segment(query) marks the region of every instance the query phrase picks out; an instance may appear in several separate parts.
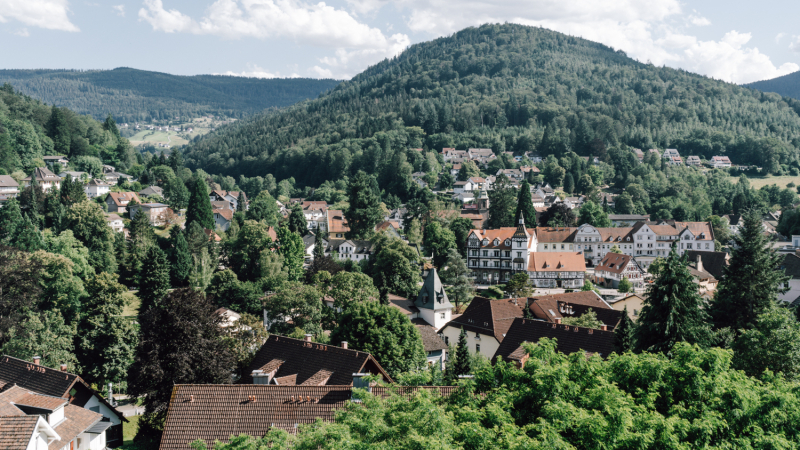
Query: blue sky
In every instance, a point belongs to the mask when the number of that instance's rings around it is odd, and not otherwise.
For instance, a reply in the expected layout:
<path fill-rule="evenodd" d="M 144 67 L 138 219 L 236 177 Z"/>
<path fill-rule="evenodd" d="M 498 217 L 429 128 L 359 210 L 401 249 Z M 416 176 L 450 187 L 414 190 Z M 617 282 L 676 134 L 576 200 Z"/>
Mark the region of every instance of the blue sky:
<path fill-rule="evenodd" d="M 466 27 L 489 22 L 510 22 L 541 26 L 598 41 L 623 50 L 636 59 L 679 68 L 738 83 L 767 79 L 800 70 L 800 1 L 645 0 L 506 0 L 501 2 L 440 0 L 336 0 L 324 2 L 309 0 L 0 0 L 0 68 L 46 68 L 107 69 L 124 66 L 183 75 L 217 73 L 264 77 L 291 76 L 349 78 L 382 59 L 395 55 L 411 44 L 446 35 Z"/>

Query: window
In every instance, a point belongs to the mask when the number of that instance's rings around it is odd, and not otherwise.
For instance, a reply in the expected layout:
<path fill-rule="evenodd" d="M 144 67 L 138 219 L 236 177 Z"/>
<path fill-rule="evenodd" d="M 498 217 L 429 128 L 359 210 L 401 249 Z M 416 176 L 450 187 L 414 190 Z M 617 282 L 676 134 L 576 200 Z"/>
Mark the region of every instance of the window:
<path fill-rule="evenodd" d="M 709 249 L 709 243 L 706 243 L 705 246 L 706 249 Z"/>
<path fill-rule="evenodd" d="M 482 256 L 485 257 L 489 256 L 488 255 L 488 251 L 487 250 L 483 250 L 482 252 Z"/>
<path fill-rule="evenodd" d="M 500 252 L 499 250 L 495 250 L 494 253 L 494 257 L 500 257 Z"/>
<path fill-rule="evenodd" d="M 505 251 L 504 256 L 507 257 L 511 257 L 511 252 L 509 251 Z"/>
<path fill-rule="evenodd" d="M 561 244 L 561 249 L 564 249 L 565 247 L 565 245 L 563 244 Z"/>
<path fill-rule="evenodd" d="M 441 313 L 440 315 L 440 319 L 445 319 L 446 317 L 446 313 Z"/>
<path fill-rule="evenodd" d="M 447 336 L 445 336 L 444 339 L 446 345 L 449 345 L 449 337 Z"/>
<path fill-rule="evenodd" d="M 494 261 L 494 267 L 500 267 L 500 261 Z"/>
<path fill-rule="evenodd" d="M 483 261 L 483 267 L 487 267 L 488 266 L 488 262 L 487 261 Z"/>
<path fill-rule="evenodd" d="M 545 251 L 546 250 L 548 249 L 548 245 L 546 243 L 544 246 Z"/>
<path fill-rule="evenodd" d="M 476 353 L 480 353 L 480 344 L 476 344 L 475 346 L 476 348 Z"/>
<path fill-rule="evenodd" d="M 521 258 L 522 256 L 522 252 L 516 252 L 517 254 L 517 258 Z"/>

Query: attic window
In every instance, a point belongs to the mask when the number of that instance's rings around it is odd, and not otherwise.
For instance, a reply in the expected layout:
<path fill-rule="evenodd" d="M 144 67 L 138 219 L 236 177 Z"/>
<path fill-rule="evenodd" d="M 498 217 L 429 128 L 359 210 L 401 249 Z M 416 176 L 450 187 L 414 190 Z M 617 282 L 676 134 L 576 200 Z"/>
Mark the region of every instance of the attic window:
<path fill-rule="evenodd" d="M 486 246 L 487 244 L 488 246 L 488 241 L 489 243 L 488 239 L 484 239 L 482 242 L 482 245 Z"/>
<path fill-rule="evenodd" d="M 499 246 L 499 239 L 495 239 L 493 242 L 493 245 L 497 246 L 498 244 Z"/>
<path fill-rule="evenodd" d="M 507 246 L 510 246 L 511 245 L 511 241 L 507 239 L 504 244 Z"/>

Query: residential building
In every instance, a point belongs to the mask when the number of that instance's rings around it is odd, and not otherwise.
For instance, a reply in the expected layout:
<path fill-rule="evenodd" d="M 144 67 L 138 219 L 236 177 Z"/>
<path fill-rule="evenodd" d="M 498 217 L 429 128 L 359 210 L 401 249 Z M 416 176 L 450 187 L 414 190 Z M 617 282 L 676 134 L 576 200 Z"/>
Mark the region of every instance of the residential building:
<path fill-rule="evenodd" d="M 546 198 L 555 194 L 555 190 L 551 187 L 549 183 L 539 184 L 532 186 L 531 193 L 539 196 L 543 198 Z"/>
<path fill-rule="evenodd" d="M 638 222 L 650 220 L 650 214 L 609 214 L 608 216 L 612 223 L 616 227 L 631 227 Z"/>
<path fill-rule="evenodd" d="M 512 362 L 519 368 L 524 368 L 529 356 L 522 343 L 536 343 L 543 338 L 556 340 L 556 348 L 560 353 L 567 354 L 583 352 L 589 355 L 598 355 L 605 358 L 615 351 L 615 336 L 613 332 L 602 329 L 598 330 L 555 323 L 548 323 L 540 321 L 521 318 L 516 318 L 509 329 L 504 340 L 492 357 L 492 361 L 496 362 L 498 357 L 507 362 Z"/>
<path fill-rule="evenodd" d="M 579 252 L 532 252 L 529 257 L 528 271 L 532 284 L 538 288 L 553 288 L 578 289 L 583 286 L 585 277 L 586 269 L 585 260 L 583 254 Z"/>
<path fill-rule="evenodd" d="M 743 217 L 741 214 L 727 214 L 727 215 L 720 216 L 728 221 L 728 227 L 732 235 L 733 234 L 738 234 L 739 230 L 744 224 Z"/>
<path fill-rule="evenodd" d="M 350 385 L 328 385 L 320 386 L 298 385 L 176 385 L 172 391 L 159 450 L 187 450 L 193 441 L 200 439 L 211 445 L 216 442 L 228 443 L 232 436 L 242 434 L 253 436 L 265 436 L 271 429 L 281 429 L 293 435 L 301 431 L 300 425 L 313 424 L 318 420 L 334 423 L 336 413 L 354 402 L 353 387 L 359 387 L 378 397 L 387 398 L 393 395 L 401 395 L 411 399 L 421 391 L 435 392 L 446 398 L 461 387 L 455 386 L 429 386 L 396 388 L 389 386 L 376 386 L 363 379 L 367 374 L 351 373 Z"/>
<path fill-rule="evenodd" d="M 164 193 L 162 188 L 158 186 L 149 186 L 138 193 L 139 196 L 147 197 L 154 196 L 158 196 L 164 199 Z"/>
<path fill-rule="evenodd" d="M 711 167 L 716 168 L 731 168 L 731 162 L 728 156 L 713 156 L 710 162 Z"/>
<path fill-rule="evenodd" d="M 586 199 L 585 195 L 574 197 L 566 197 L 563 202 L 571 208 L 569 209 L 578 209 L 582 206 Z"/>
<path fill-rule="evenodd" d="M 665 150 L 661 156 L 665 159 L 670 159 L 674 157 L 680 157 L 680 155 L 677 149 L 665 149 Z"/>
<path fill-rule="evenodd" d="M 61 171 L 58 175 L 63 181 L 69 175 L 73 181 L 80 181 L 84 179 L 89 177 L 88 173 L 81 171 Z"/>
<path fill-rule="evenodd" d="M 327 229 L 327 220 L 326 213 L 328 209 L 328 204 L 324 201 L 304 201 L 301 205 L 303 213 L 307 223 L 307 228 L 310 230 L 314 230 L 319 229 L 323 231 Z"/>
<path fill-rule="evenodd" d="M 52 169 L 53 169 L 55 163 L 61 164 L 62 169 L 68 165 L 69 161 L 67 157 L 63 156 L 55 155 L 57 156 L 43 156 L 42 158 L 46 165 Z"/>
<path fill-rule="evenodd" d="M 632 255 L 634 250 L 634 239 L 631 233 L 634 229 L 631 227 L 621 227 L 601 228 L 595 227 L 589 224 L 584 224 L 577 228 L 575 235 L 575 250 L 583 252 L 588 265 L 593 266 L 600 264 L 603 259 L 611 250 L 616 245 L 623 253 Z"/>
<path fill-rule="evenodd" d="M 536 248 L 536 235 L 535 230 L 527 230 L 524 225 L 524 217 L 516 228 L 507 227 L 494 230 L 472 229 L 468 235 L 467 242 L 467 263 L 478 283 L 493 284 L 508 281 L 513 273 L 526 271 L 528 266 L 528 254 Z"/>
<path fill-rule="evenodd" d="M 525 155 L 529 160 L 535 164 L 541 163 L 543 160 L 542 156 L 537 152 L 526 152 Z"/>
<path fill-rule="evenodd" d="M 419 292 L 414 304 L 419 311 L 419 317 L 433 327 L 437 331 L 450 321 L 453 307 L 448 298 L 435 267 L 433 267 L 428 273 Z"/>
<path fill-rule="evenodd" d="M 314 253 L 316 246 L 316 237 L 313 232 L 309 232 L 301 239 L 303 239 L 305 251 L 305 259 L 313 261 L 314 257 Z M 323 249 L 328 247 L 328 241 L 322 238 Z"/>
<path fill-rule="evenodd" d="M 467 152 L 468 158 L 482 165 L 486 165 L 493 160 L 497 158 L 492 149 L 480 148 L 470 148 Z"/>
<path fill-rule="evenodd" d="M 230 202 L 226 201 L 212 201 L 210 202 L 212 209 L 212 210 L 219 209 L 224 209 L 236 212 L 235 211 L 232 204 Z"/>
<path fill-rule="evenodd" d="M 384 221 L 376 225 L 375 230 L 376 233 L 385 233 L 392 237 L 397 238 L 401 238 L 400 234 L 398 230 L 400 225 L 395 221 Z"/>
<path fill-rule="evenodd" d="M 683 165 L 684 163 L 682 157 L 676 156 L 672 157 L 671 156 L 668 160 L 668 163 L 672 165 Z"/>
<path fill-rule="evenodd" d="M 426 354 L 426 358 L 429 365 L 438 364 L 443 371 L 447 355 L 448 347 L 442 338 L 433 326 L 416 324 L 415 326 L 419 332 L 423 343 L 423 348 Z"/>
<path fill-rule="evenodd" d="M 516 299 L 493 300 L 480 297 L 475 297 L 461 316 L 454 318 L 440 330 L 446 344 L 456 346 L 462 329 L 466 332 L 467 344 L 470 354 L 480 354 L 488 358 L 493 357 L 503 340 L 514 319 L 523 317 L 523 308 Z"/>
<path fill-rule="evenodd" d="M 338 239 L 342 239 L 350 230 L 346 223 L 342 210 L 326 210 L 327 220 L 327 229 L 329 238 Z"/>
<path fill-rule="evenodd" d="M 523 172 L 519 169 L 499 169 L 495 175 L 498 178 L 501 174 L 512 180 L 522 181 L 524 180 L 524 176 Z"/>
<path fill-rule="evenodd" d="M 535 252 L 572 252 L 575 248 L 575 238 L 578 228 L 572 227 L 539 227 L 535 228 L 536 246 Z"/>
<path fill-rule="evenodd" d="M 84 187 L 84 191 L 88 199 L 104 196 L 110 192 L 110 185 L 105 182 L 101 180 L 95 179 L 91 179 Z"/>
<path fill-rule="evenodd" d="M 644 157 L 644 154 L 642 150 L 637 148 L 636 148 L 631 149 L 631 150 L 639 161 L 642 162 Z"/>
<path fill-rule="evenodd" d="M 786 254 L 782 263 L 779 269 L 783 271 L 785 275 L 791 277 L 785 283 L 783 287 L 788 290 L 786 292 L 778 294 L 778 298 L 783 302 L 792 303 L 800 297 L 800 250 L 795 250 L 795 252 Z"/>
<path fill-rule="evenodd" d="M 108 225 L 116 232 L 123 232 L 124 227 L 124 223 L 122 218 L 118 215 L 114 213 L 107 213 L 106 218 Z"/>
<path fill-rule="evenodd" d="M 488 189 L 486 179 L 479 177 L 470 177 L 468 180 L 455 182 L 454 187 L 454 194 L 465 193 L 473 193 L 477 191 L 484 191 Z"/>
<path fill-rule="evenodd" d="M 416 173 L 412 173 L 412 180 L 417 183 L 417 184 L 420 188 L 424 188 L 428 187 L 428 184 L 424 179 L 427 174 L 424 172 L 414 172 Z"/>
<path fill-rule="evenodd" d="M 704 268 L 704 266 L 701 253 L 698 253 L 695 260 L 690 260 L 687 268 L 692 276 L 694 281 L 698 286 L 698 293 L 707 301 L 712 299 L 714 291 L 716 291 L 718 280 Z"/>
<path fill-rule="evenodd" d="M 112 185 L 117 185 L 124 180 L 135 181 L 135 179 L 130 175 L 118 172 L 111 172 L 106 174 L 105 172 L 104 177 L 107 182 Z"/>
<path fill-rule="evenodd" d="M 605 255 L 600 264 L 595 269 L 592 281 L 597 285 L 607 288 L 617 289 L 623 278 L 628 279 L 635 289 L 639 289 L 643 288 L 645 271 L 641 269 L 632 256 L 610 252 Z"/>
<path fill-rule="evenodd" d="M 690 250 L 686 252 L 689 261 L 697 261 L 701 256 L 703 269 L 709 273 L 718 280 L 722 280 L 724 276 L 724 270 L 729 264 L 730 254 L 726 252 Z"/>
<path fill-rule="evenodd" d="M 613 210 L 615 206 L 615 201 L 618 196 L 617 194 L 613 194 L 601 192 L 599 194 L 600 202 L 601 206 L 605 203 L 607 203 L 609 207 Z"/>
<path fill-rule="evenodd" d="M 609 300 L 608 303 L 617 311 L 623 311 L 627 310 L 628 315 L 631 320 L 635 322 L 642 310 L 644 303 L 644 297 L 638 294 L 627 294 L 622 297 L 613 300 Z"/>
<path fill-rule="evenodd" d="M 103 165 L 102 167 L 102 171 L 104 174 L 107 173 L 112 173 L 116 171 L 116 169 L 114 166 L 108 165 Z"/>
<path fill-rule="evenodd" d="M 141 203 L 141 200 L 135 192 L 109 192 L 105 200 L 108 212 L 119 213 L 126 213 L 128 205 L 131 201 L 135 201 L 137 203 Z"/>
<path fill-rule="evenodd" d="M 213 209 L 212 211 L 214 218 L 216 228 L 226 231 L 230 228 L 231 223 L 233 219 L 234 211 L 225 207 L 224 209 Z"/>
<path fill-rule="evenodd" d="M 613 331 L 619 323 L 622 317 L 621 313 L 613 309 L 609 303 L 593 291 L 578 291 L 576 292 L 538 296 L 527 299 L 527 304 L 531 314 L 535 319 L 553 323 L 558 323 L 567 318 L 579 317 L 591 310 L 595 313 L 597 317 L 608 329 Z"/>
<path fill-rule="evenodd" d="M 689 156 L 686 160 L 686 165 L 689 166 L 697 167 L 701 167 L 702 165 L 701 159 L 697 156 Z"/>
<path fill-rule="evenodd" d="M 359 262 L 363 260 L 368 260 L 373 252 L 373 242 L 366 240 L 356 240 L 334 239 L 329 239 L 327 245 L 324 255 L 329 256 L 336 252 L 338 259 L 347 259 L 355 262 Z"/>
<path fill-rule="evenodd" d="M 714 252 L 714 238 L 711 225 L 707 222 L 691 222 L 661 221 L 656 224 L 640 222 L 634 226 L 633 235 L 635 245 L 633 254 L 640 265 L 646 270 L 655 258 L 668 256 L 671 246 L 675 243 L 678 254 L 681 256 L 687 251 L 693 250 Z"/>
<path fill-rule="evenodd" d="M 52 189 L 59 190 L 62 179 L 48 169 L 37 167 L 30 176 L 23 179 L 25 187 L 30 186 L 33 179 L 35 178 L 37 182 L 44 192 L 48 192 Z"/>
<path fill-rule="evenodd" d="M 302 340 L 271 334 L 257 352 L 245 375 L 236 383 L 245 384 L 290 386 L 323 386 L 330 385 L 343 386 L 352 385 L 354 373 L 367 373 L 381 376 L 385 382 L 394 382 L 372 355 L 363 351 L 348 348 L 348 342 L 342 342 L 341 346 L 313 343 L 309 334 Z"/>
<path fill-rule="evenodd" d="M 454 158 L 463 159 L 469 158 L 467 151 L 463 150 L 457 150 L 453 148 L 443 148 L 442 153 L 444 162 L 452 161 Z"/>
<path fill-rule="evenodd" d="M 148 218 L 151 225 L 158 226 L 165 224 L 165 216 L 167 212 L 168 205 L 160 203 L 142 203 L 128 206 L 131 218 L 135 218 L 137 214 L 144 213 Z"/>
<path fill-rule="evenodd" d="M 457 164 L 453 164 L 450 170 L 450 174 L 455 178 L 457 177 L 462 167 L 462 163 L 455 163 Z"/>
<path fill-rule="evenodd" d="M 0 175 L 0 206 L 6 201 L 16 197 L 19 193 L 19 185 L 14 178 L 8 175 Z"/>
<path fill-rule="evenodd" d="M 54 369 L 41 365 L 39 357 L 34 357 L 33 363 L 5 355 L 0 360 L 0 395 L 1 403 L 13 403 L 15 408 L 27 414 L 42 414 L 41 408 L 46 410 L 43 417 L 58 435 L 58 439 L 51 442 L 46 448 L 53 449 L 98 450 L 122 445 L 122 422 L 128 420 L 79 376 L 66 371 L 66 365 L 62 365 L 61 370 Z M 0 415 L 20 416 L 10 405 L 0 405 Z M 5 416 L 0 421 L 6 421 Z"/>
<path fill-rule="evenodd" d="M 659 150 L 657 149 L 649 149 L 648 152 L 655 155 L 656 157 L 660 157 L 661 155 Z"/>
<path fill-rule="evenodd" d="M 234 211 L 238 210 L 238 204 L 240 200 L 245 201 L 245 210 L 249 209 L 248 208 L 248 203 L 246 195 L 240 191 L 236 191 L 214 190 L 209 195 L 211 201 L 226 201 L 230 202 L 233 206 Z"/>
<path fill-rule="evenodd" d="M 537 174 L 540 173 L 540 169 L 538 167 L 534 166 L 520 166 L 519 169 L 522 173 L 524 177 L 527 177 L 529 173 Z"/>
<path fill-rule="evenodd" d="M 545 207 L 545 198 L 540 196 L 536 194 L 532 194 L 531 197 L 532 202 L 534 207 Z"/>

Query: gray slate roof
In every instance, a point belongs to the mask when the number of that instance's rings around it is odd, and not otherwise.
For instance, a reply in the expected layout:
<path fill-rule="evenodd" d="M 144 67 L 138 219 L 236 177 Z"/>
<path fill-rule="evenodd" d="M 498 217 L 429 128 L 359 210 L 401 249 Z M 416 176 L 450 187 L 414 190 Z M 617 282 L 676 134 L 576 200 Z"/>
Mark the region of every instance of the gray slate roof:
<path fill-rule="evenodd" d="M 452 309 L 453 307 L 448 298 L 437 272 L 434 266 L 429 272 L 414 304 L 419 308 L 438 310 Z"/>

